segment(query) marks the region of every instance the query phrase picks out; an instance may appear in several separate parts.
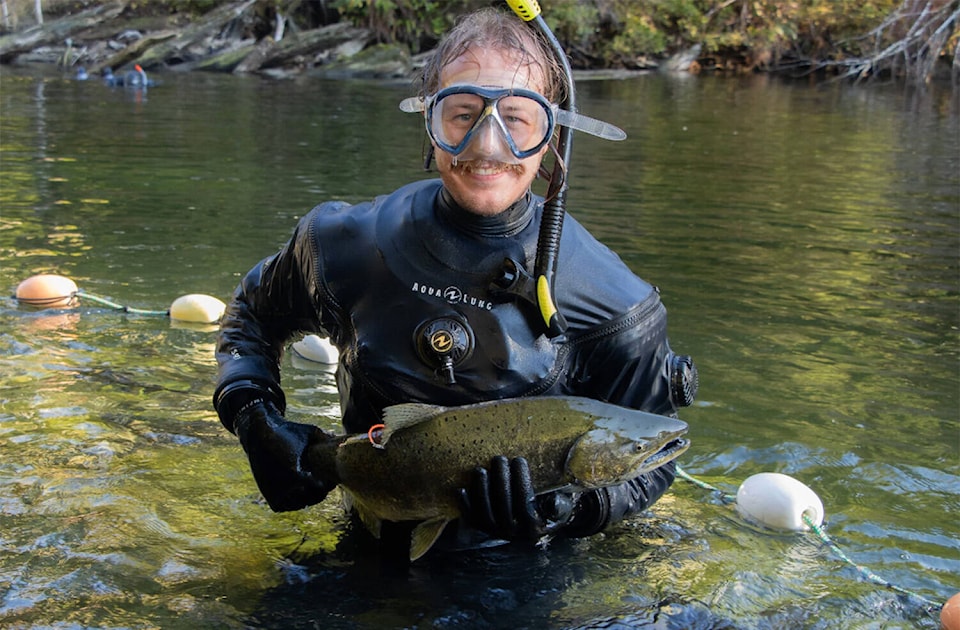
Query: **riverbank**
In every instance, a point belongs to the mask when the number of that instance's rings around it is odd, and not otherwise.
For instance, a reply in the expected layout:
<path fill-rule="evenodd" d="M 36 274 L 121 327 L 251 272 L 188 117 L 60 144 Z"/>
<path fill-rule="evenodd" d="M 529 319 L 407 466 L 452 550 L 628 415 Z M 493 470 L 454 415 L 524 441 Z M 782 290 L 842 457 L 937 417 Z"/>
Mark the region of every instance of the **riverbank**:
<path fill-rule="evenodd" d="M 92 77 L 108 69 L 120 73 L 139 65 L 149 71 L 208 71 L 244 74 L 255 73 L 279 79 L 308 75 L 386 79 L 409 78 L 436 41 L 430 29 L 419 35 L 387 31 L 383 21 L 367 20 L 325 8 L 323 16 L 284 15 L 277 6 L 258 0 L 208 3 L 210 9 L 202 12 L 196 3 L 174 11 L 164 4 L 117 1 L 74 8 L 73 4 L 49 3 L 61 13 L 24 28 L 6 22 L 0 41 L 0 64 L 48 64 L 72 73 L 81 68 Z M 905 0 L 869 33 L 878 43 L 877 50 L 852 50 L 839 41 L 816 51 L 805 50 L 804 40 L 752 42 L 703 36 L 703 42 L 686 33 L 672 38 L 670 45 L 653 40 L 634 41 L 624 49 L 629 15 L 614 16 L 623 23 L 615 33 L 593 33 L 591 43 L 569 29 L 570 15 L 556 27 L 576 69 L 614 71 L 720 72 L 725 73 L 765 72 L 802 75 L 814 73 L 848 76 L 856 80 L 876 76 L 906 78 L 920 83 L 960 78 L 956 25 L 960 18 L 960 9 L 953 2 L 920 18 L 908 12 L 914 0 Z M 907 24 L 909 35 L 896 35 Z"/>
<path fill-rule="evenodd" d="M 279 41 L 271 36 L 256 38 L 256 1 L 244 0 L 223 5 L 196 18 L 178 13 L 163 15 L 142 15 L 120 2 L 102 5 L 44 23 L 0 38 L 0 64 L 54 64 L 69 72 L 81 67 L 92 76 L 109 69 L 119 73 L 139 65 L 148 71 L 159 70 L 180 72 L 200 70 L 220 72 L 259 73 L 278 78 L 286 78 L 315 71 L 348 73 L 379 78 L 401 76 L 410 72 L 414 59 L 399 46 L 376 45 L 371 31 L 342 22 L 288 34 Z"/>

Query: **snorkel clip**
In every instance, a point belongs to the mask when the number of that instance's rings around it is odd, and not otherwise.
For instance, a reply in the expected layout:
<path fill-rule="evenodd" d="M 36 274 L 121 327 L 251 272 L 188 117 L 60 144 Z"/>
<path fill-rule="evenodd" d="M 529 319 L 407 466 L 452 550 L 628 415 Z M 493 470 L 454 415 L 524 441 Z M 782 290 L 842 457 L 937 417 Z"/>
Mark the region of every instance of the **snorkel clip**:
<path fill-rule="evenodd" d="M 530 304 L 539 311 L 542 319 L 547 326 L 547 333 L 548 337 L 554 337 L 564 332 L 567 323 L 560 312 L 555 309 L 546 278 L 541 276 L 536 279 L 527 272 L 522 263 L 510 258 L 506 258 L 501 268 L 500 276 L 493 281 L 490 286 L 491 293 L 502 295 L 506 294 L 522 300 Z"/>

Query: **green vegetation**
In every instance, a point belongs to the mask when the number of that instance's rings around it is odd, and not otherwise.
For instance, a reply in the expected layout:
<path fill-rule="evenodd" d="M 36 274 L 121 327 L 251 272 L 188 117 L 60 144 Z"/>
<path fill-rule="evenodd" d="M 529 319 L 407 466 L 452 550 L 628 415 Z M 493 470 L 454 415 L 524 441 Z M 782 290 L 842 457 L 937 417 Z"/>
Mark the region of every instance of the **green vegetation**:
<path fill-rule="evenodd" d="M 960 0 L 543 0 L 543 16 L 569 52 L 575 68 L 644 68 L 673 54 L 700 46 L 696 68 L 729 71 L 825 70 L 857 77 L 881 75 L 928 81 L 940 66 L 953 68 L 954 77 L 960 70 L 958 23 L 960 19 Z M 405 45 L 413 54 L 429 50 L 461 13 L 498 2 L 482 0 L 257 0 L 257 14 L 263 23 L 252 28 L 259 35 L 271 32 L 270 23 L 282 16 L 281 24 L 294 29 L 308 29 L 341 20 L 371 29 L 380 42 Z M 17 20 L 32 21 L 38 1 L 51 16 L 92 4 L 78 0 L 1 0 L 4 10 L 4 30 L 17 30 Z M 154 15 L 176 13 L 196 16 L 232 0 L 125 0 L 128 12 Z"/>
<path fill-rule="evenodd" d="M 675 53 L 700 45 L 699 65 L 718 70 L 741 70 L 826 69 L 857 76 L 890 74 L 928 81 L 939 62 L 952 63 L 957 73 L 960 12 L 960 2 L 941 0 L 620 0 L 549 0 L 542 4 L 544 18 L 570 53 L 575 68 L 638 68 Z M 334 0 L 331 4 L 347 21 L 374 29 L 382 41 L 408 44 L 413 53 L 429 49 L 460 13 L 491 3 L 476 0 Z"/>

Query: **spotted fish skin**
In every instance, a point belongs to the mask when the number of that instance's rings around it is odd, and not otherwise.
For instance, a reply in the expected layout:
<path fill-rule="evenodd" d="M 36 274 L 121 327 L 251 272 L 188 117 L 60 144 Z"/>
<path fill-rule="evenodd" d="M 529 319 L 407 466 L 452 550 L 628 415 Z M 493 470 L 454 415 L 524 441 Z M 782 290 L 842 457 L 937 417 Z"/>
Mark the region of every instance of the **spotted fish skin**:
<path fill-rule="evenodd" d="M 459 518 L 457 490 L 467 485 L 470 472 L 497 456 L 526 458 L 530 465 L 533 486 L 538 494 L 564 488 L 575 490 L 618 485 L 678 457 L 688 446 L 686 422 L 673 418 L 640 411 L 585 398 L 560 396 L 505 399 L 457 407 L 441 407 L 410 402 L 385 409 L 382 433 L 376 441 L 365 435 L 354 435 L 307 450 L 304 467 L 336 478 L 345 496 L 374 535 L 378 535 L 381 521 L 422 521 L 414 533 L 411 560 L 427 551 L 449 521 Z"/>

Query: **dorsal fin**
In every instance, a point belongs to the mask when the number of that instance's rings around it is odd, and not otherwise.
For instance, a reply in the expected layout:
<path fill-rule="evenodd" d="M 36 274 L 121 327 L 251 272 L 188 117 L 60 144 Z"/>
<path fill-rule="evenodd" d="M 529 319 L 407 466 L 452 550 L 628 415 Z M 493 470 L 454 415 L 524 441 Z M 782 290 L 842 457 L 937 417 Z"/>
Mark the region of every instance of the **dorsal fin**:
<path fill-rule="evenodd" d="M 419 423 L 435 416 L 445 410 L 445 407 L 421 403 L 404 403 L 384 408 L 382 420 L 384 427 L 379 444 L 384 447 L 393 432 Z"/>

